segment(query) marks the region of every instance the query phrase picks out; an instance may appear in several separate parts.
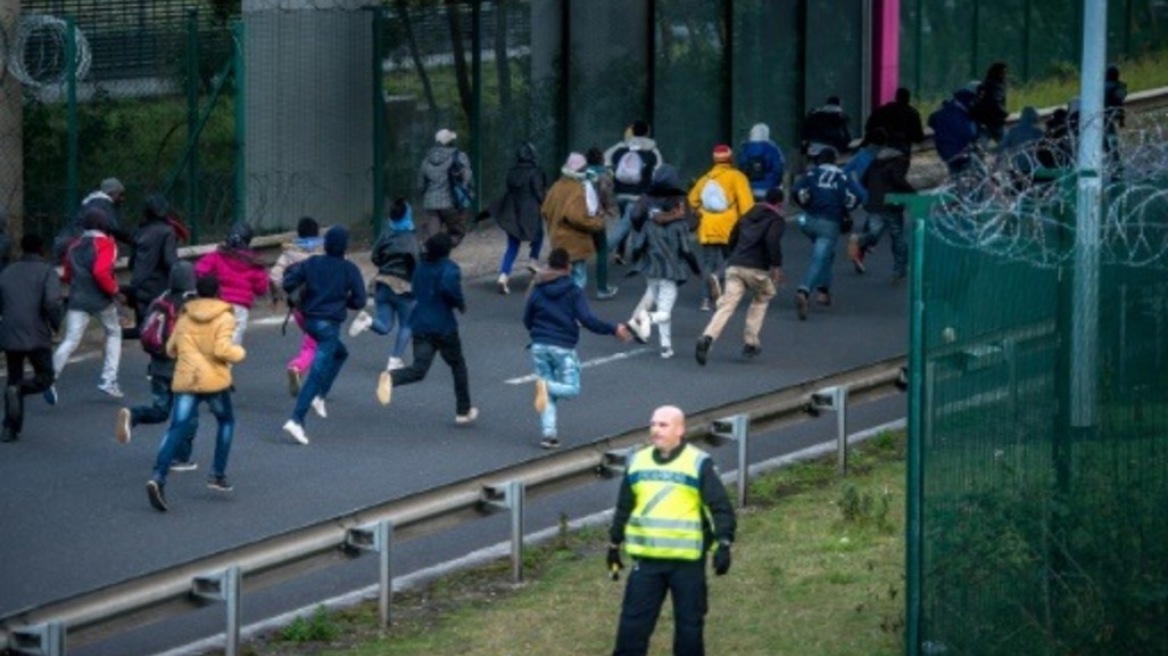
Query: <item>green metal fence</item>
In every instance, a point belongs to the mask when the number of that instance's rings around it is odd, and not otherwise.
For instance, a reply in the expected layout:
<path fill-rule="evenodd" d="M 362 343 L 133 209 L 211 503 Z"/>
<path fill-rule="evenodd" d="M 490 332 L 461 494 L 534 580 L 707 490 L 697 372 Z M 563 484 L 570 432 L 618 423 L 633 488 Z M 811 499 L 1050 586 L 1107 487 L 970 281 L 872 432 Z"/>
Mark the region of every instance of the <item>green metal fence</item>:
<path fill-rule="evenodd" d="M 1160 143 L 1143 160 L 1152 174 L 1137 180 L 1115 181 L 1106 188 L 1096 297 L 1076 292 L 1075 282 L 1092 271 L 1076 258 L 1074 196 L 1054 188 L 1043 200 L 1007 195 L 1008 201 L 941 198 L 917 221 L 914 263 L 910 416 L 907 655 L 1098 655 L 1167 653 L 1168 637 L 1168 525 L 1163 520 L 1168 497 L 1168 271 L 1164 160 Z M 1097 318 L 1098 331 L 1086 339 L 1098 357 L 1076 345 L 1076 331 L 1089 330 Z"/>

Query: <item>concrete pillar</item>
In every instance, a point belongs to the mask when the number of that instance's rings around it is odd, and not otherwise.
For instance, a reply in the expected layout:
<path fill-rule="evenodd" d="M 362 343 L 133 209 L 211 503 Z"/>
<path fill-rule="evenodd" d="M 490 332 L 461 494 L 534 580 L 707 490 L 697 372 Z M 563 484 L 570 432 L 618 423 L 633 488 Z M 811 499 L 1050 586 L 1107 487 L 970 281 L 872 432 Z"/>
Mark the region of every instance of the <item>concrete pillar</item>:
<path fill-rule="evenodd" d="M 245 32 L 245 118 L 246 220 L 259 228 L 293 227 L 300 216 L 311 215 L 324 224 L 368 222 L 372 214 L 373 186 L 373 150 L 372 13 L 362 9 L 373 4 L 372 0 L 244 0 L 242 9 Z"/>
<path fill-rule="evenodd" d="M 8 73 L 6 53 L 0 53 L 0 100 L 0 215 L 7 215 L 9 234 L 17 237 L 22 233 L 24 213 L 22 108 L 22 90 L 20 82 Z M 20 0 L 0 0 L 0 29 L 7 38 L 6 47 L 10 46 L 17 30 L 21 8 Z"/>

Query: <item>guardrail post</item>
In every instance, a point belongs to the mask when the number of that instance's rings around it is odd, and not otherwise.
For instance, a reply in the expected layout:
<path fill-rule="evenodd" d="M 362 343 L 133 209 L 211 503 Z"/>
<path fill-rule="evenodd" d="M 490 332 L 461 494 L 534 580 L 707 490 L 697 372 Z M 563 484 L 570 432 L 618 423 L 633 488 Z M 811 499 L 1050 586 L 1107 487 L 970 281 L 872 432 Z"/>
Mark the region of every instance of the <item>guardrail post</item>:
<path fill-rule="evenodd" d="M 623 472 L 627 467 L 628 462 L 635 448 L 631 447 L 627 449 L 608 451 L 602 454 L 600 462 L 596 466 L 595 471 L 596 475 L 601 478 L 614 478 Z"/>
<path fill-rule="evenodd" d="M 360 551 L 372 551 L 378 553 L 379 569 L 379 618 L 381 631 L 387 630 L 391 623 L 392 579 L 391 559 L 392 548 L 393 524 L 391 520 L 383 520 L 369 527 L 352 528 L 347 531 L 344 546 L 348 549 Z"/>
<path fill-rule="evenodd" d="M 511 545 L 512 579 L 515 584 L 523 581 L 523 561 L 524 509 L 525 485 L 523 481 L 514 480 L 508 482 L 501 487 L 489 486 L 485 487 L 482 493 L 486 505 L 502 509 L 510 510 L 511 518 Z"/>
<path fill-rule="evenodd" d="M 710 433 L 715 439 L 733 441 L 737 443 L 737 465 L 738 469 L 737 488 L 739 507 L 745 507 L 748 501 L 747 494 L 748 468 L 749 464 L 748 455 L 748 442 L 749 414 L 738 414 L 714 420 L 711 425 Z"/>
<path fill-rule="evenodd" d="M 844 385 L 838 385 L 824 388 L 812 393 L 809 406 L 814 415 L 824 411 L 836 412 L 837 422 L 837 470 L 840 475 L 847 475 L 847 454 L 848 450 L 847 437 L 847 406 L 848 388 Z"/>
<path fill-rule="evenodd" d="M 54 621 L 13 630 L 10 634 L 10 648 L 13 653 L 30 656 L 64 656 L 65 651 L 66 628 L 64 623 L 59 621 Z"/>
<path fill-rule="evenodd" d="M 216 575 L 195 577 L 192 581 L 191 595 L 197 598 L 212 601 L 223 601 L 226 605 L 225 656 L 239 656 L 241 615 L 240 609 L 241 593 L 241 569 L 237 566 L 233 566 Z"/>

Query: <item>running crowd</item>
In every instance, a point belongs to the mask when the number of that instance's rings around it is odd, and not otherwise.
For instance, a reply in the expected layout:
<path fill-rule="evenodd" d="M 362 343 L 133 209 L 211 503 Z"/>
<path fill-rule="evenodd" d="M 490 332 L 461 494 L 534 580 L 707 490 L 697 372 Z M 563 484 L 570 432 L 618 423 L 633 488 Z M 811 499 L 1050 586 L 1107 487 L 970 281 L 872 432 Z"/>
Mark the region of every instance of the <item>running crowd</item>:
<path fill-rule="evenodd" d="M 442 128 L 421 164 L 416 185 L 419 212 L 404 198 L 394 199 L 369 255 L 377 273 L 368 281 L 347 255 L 350 233 L 340 224 L 325 230 L 311 217 L 300 218 L 294 238 L 269 269 L 252 247 L 253 231 L 237 224 L 218 247 L 192 263 L 179 259 L 176 249 L 190 234 L 162 196 L 148 195 L 135 231 L 121 225 L 126 192 L 118 178 L 105 179 L 51 243 L 35 233 L 22 235 L 19 258 L 8 258 L 8 239 L 0 232 L 0 341 L 8 366 L 2 442 L 18 441 L 24 428 L 24 397 L 40 394 L 49 406 L 59 403 L 55 385 L 94 317 L 104 333 L 100 392 L 122 399 L 118 376 L 123 339 L 136 337 L 149 357 L 150 399 L 117 412 L 114 437 L 127 444 L 138 426 L 168 423 L 147 488 L 149 502 L 160 512 L 168 509 L 165 488 L 169 472 L 197 469 L 191 457 L 200 404 L 206 404 L 217 423 L 215 452 L 207 486 L 225 492 L 233 489 L 226 475 L 234 428 L 232 368 L 248 356 L 243 346 L 251 312 L 258 296 L 283 298 L 301 335 L 298 352 L 286 363 L 288 388 L 295 401 L 282 431 L 291 439 L 307 446 L 309 413 L 326 418 L 329 393 L 349 354 L 341 333 L 355 338 L 366 331 L 393 338 L 374 396 L 387 406 L 402 387 L 424 380 L 436 355 L 452 370 L 457 426 L 476 422 L 457 317 L 466 311 L 460 268 L 450 257 L 465 236 L 476 194 L 468 156 L 458 148 L 456 132 Z M 811 247 L 811 263 L 798 279 L 792 299 L 797 319 L 809 320 L 813 306 L 833 305 L 833 262 L 841 237 L 856 274 L 866 273 L 865 259 L 886 233 L 892 250 L 892 283 L 902 283 L 909 268 L 903 208 L 889 194 L 914 192 L 907 178 L 914 145 L 924 140 L 922 121 L 906 88 L 867 117 L 858 145 L 837 96 L 805 116 L 798 153 L 804 170 L 791 172 L 766 123 L 755 124 L 741 145 L 714 144 L 709 167 L 688 184 L 664 156 L 645 121 L 632 121 L 617 144 L 569 154 L 550 184 L 531 144 L 520 144 L 499 197 L 482 205 L 507 236 L 496 282 L 500 294 L 510 294 L 521 249 L 527 245 L 522 271 L 530 273 L 523 316 L 535 376 L 533 398 L 543 448 L 558 448 L 557 405 L 580 394 L 579 329 L 647 344 L 655 330 L 661 358 L 676 355 L 671 316 L 682 283 L 699 280 L 700 311 L 712 313 L 692 349 L 702 367 L 731 317 L 749 291 L 741 355 L 750 359 L 762 353 L 760 334 L 768 307 L 784 280 L 782 243 L 789 213 Z M 991 142 L 1018 184 L 1031 184 L 1037 162 L 1065 162 L 1077 113 L 1059 110 L 1040 131 L 1035 109 L 1025 108 L 1017 125 L 1006 132 L 1006 66 L 995 62 L 983 80 L 958 91 L 928 118 L 939 154 L 954 177 L 967 170 Z M 644 279 L 644 289 L 624 321 L 608 321 L 595 315 L 587 299 L 612 300 L 620 291 L 609 280 L 610 266 Z M 1114 66 L 1107 76 L 1107 144 L 1114 153 L 1126 90 Z M 114 271 L 120 247 L 129 249 L 129 283 L 119 284 Z M 852 212 L 863 207 L 863 224 L 853 227 Z M 787 189 L 800 211 L 786 211 Z"/>

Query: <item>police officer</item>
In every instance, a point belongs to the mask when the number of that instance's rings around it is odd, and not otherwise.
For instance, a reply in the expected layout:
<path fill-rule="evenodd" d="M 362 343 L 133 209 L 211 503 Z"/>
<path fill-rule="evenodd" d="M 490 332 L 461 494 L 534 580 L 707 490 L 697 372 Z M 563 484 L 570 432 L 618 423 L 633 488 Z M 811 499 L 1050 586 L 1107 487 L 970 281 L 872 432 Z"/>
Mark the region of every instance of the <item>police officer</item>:
<path fill-rule="evenodd" d="M 675 656 L 704 656 L 703 625 L 708 603 L 704 556 L 714 542 L 714 572 L 720 576 L 729 571 L 736 524 L 734 511 L 712 459 L 702 450 L 684 443 L 685 419 L 683 412 L 675 406 L 657 407 L 651 418 L 650 432 L 652 445 L 633 454 L 623 480 L 612 524 L 607 559 L 614 580 L 623 566 L 620 553 L 622 543 L 634 562 L 624 596 L 614 656 L 641 656 L 645 655 L 667 590 L 673 597 L 675 628 L 673 652 Z"/>

